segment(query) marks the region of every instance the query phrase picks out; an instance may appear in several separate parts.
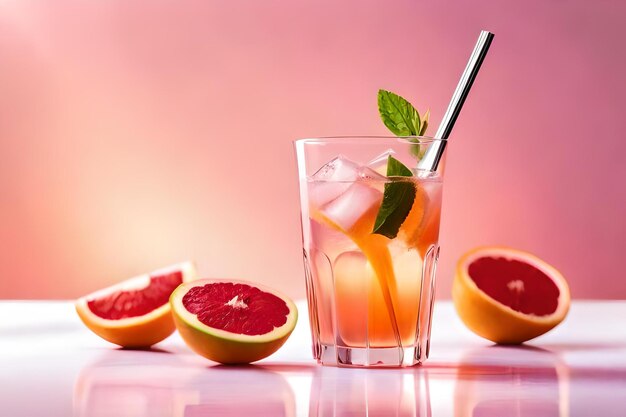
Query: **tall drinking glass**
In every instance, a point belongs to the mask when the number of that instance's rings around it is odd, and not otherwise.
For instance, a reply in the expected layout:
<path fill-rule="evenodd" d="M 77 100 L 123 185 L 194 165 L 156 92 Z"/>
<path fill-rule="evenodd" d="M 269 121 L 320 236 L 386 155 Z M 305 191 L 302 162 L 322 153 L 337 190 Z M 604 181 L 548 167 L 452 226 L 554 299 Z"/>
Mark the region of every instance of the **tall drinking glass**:
<path fill-rule="evenodd" d="M 405 138 L 389 137 L 337 137 L 296 140 L 295 145 L 299 173 L 304 259 L 309 316 L 312 334 L 314 359 L 325 365 L 352 366 L 411 366 L 422 362 L 428 357 L 431 319 L 434 296 L 436 266 L 439 252 L 438 239 L 441 207 L 442 177 L 441 172 L 425 172 L 417 170 L 417 164 L 427 148 L 438 139 L 422 137 Z M 410 169 L 399 175 L 397 160 Z M 390 163 L 392 175 L 387 176 Z"/>

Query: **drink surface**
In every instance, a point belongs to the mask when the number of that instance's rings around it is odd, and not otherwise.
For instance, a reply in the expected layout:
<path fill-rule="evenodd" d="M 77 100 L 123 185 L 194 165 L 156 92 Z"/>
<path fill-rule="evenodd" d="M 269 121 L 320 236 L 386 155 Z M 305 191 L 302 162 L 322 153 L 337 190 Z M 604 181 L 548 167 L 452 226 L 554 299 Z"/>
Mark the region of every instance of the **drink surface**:
<path fill-rule="evenodd" d="M 303 227 L 308 263 L 313 306 L 317 313 L 313 327 L 317 326 L 319 341 L 322 345 L 330 345 L 355 348 L 382 348 L 412 346 L 416 344 L 420 326 L 427 326 L 420 317 L 420 302 L 422 295 L 424 261 L 437 247 L 441 201 L 441 177 L 437 174 L 421 177 L 386 177 L 380 173 L 385 171 L 384 163 L 373 166 L 361 166 L 339 157 L 324 166 L 314 175 L 306 178 L 307 204 L 302 204 L 303 220 L 308 219 L 309 224 Z M 375 221 L 383 200 L 385 185 L 408 181 L 416 191 L 409 213 L 394 239 L 373 232 Z"/>

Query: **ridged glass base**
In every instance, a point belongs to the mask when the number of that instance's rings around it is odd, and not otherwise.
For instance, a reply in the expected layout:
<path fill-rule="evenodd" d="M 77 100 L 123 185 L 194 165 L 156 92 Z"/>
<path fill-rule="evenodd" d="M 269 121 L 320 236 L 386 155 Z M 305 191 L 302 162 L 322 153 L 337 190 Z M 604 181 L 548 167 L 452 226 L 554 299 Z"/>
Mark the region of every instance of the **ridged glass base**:
<path fill-rule="evenodd" d="M 399 348 L 356 348 L 322 344 L 318 362 L 324 365 L 346 367 L 407 367 L 416 365 L 423 362 L 427 356 L 427 352 L 423 352 L 419 346 L 415 346 Z"/>
<path fill-rule="evenodd" d="M 346 367 L 409 367 L 424 362 L 428 357 L 430 346 L 430 330 L 434 300 L 436 267 L 439 250 L 438 246 L 432 245 L 427 252 L 420 273 L 415 279 L 419 279 L 418 291 L 412 294 L 406 291 L 402 295 L 410 301 L 398 317 L 405 318 L 404 322 L 405 338 L 396 338 L 397 345 L 390 336 L 392 326 L 378 327 L 371 324 L 380 323 L 380 315 L 385 315 L 384 307 L 380 302 L 374 310 L 368 307 L 368 292 L 361 292 L 363 303 L 355 302 L 348 308 L 341 308 L 341 297 L 346 295 L 331 289 L 337 286 L 337 272 L 329 266 L 327 274 L 320 274 L 322 262 L 310 264 L 306 250 L 304 254 L 306 269 L 308 304 L 313 343 L 312 348 L 314 358 L 323 365 Z M 325 277 L 331 282 L 326 283 L 320 279 Z M 380 346 L 387 342 L 387 347 L 371 347 Z M 332 290 L 320 291 L 326 287 Z M 414 329 L 413 334 L 406 331 Z M 317 257 L 324 260 L 326 256 Z M 359 276 L 354 283 L 358 284 Z M 380 337 L 381 333 L 387 337 Z"/>

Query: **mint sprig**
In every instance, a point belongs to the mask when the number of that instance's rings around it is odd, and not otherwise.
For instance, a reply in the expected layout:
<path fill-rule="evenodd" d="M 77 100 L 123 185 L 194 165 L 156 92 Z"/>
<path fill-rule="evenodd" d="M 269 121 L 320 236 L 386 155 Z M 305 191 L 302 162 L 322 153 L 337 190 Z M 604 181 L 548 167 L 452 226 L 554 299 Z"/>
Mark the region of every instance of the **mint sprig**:
<path fill-rule="evenodd" d="M 380 234 L 392 239 L 397 236 L 399 229 L 411 210 L 416 194 L 415 184 L 410 181 L 396 181 L 385 184 L 382 203 L 377 214 L 373 230 L 374 234 Z M 379 113 L 383 122 L 388 129 L 397 136 L 420 136 L 425 133 L 429 123 L 430 110 L 426 112 L 422 119 L 419 113 L 409 101 L 394 93 L 380 89 L 378 93 L 378 105 Z M 389 155 L 387 166 L 387 177 L 413 177 L 412 171 L 399 161 Z M 415 144 L 411 146 L 411 153 L 418 159 L 422 159 L 424 151 L 416 138 Z"/>
<path fill-rule="evenodd" d="M 419 114 L 412 104 L 402 97 L 391 92 L 382 89 L 378 91 L 378 107 L 381 118 L 383 122 L 388 129 L 397 136 L 419 136 L 421 133 L 421 122 Z"/>
<path fill-rule="evenodd" d="M 373 233 L 383 235 L 391 239 L 396 237 L 400 227 L 408 215 L 412 207 L 416 195 L 416 191 L 414 183 L 410 181 L 398 181 L 385 184 L 382 203 L 377 215 L 374 226 Z M 389 155 L 387 165 L 387 177 L 411 177 L 414 175 L 409 168 L 393 157 Z"/>
<path fill-rule="evenodd" d="M 379 113 L 383 122 L 388 129 L 397 136 L 420 136 L 424 135 L 429 123 L 430 110 L 425 113 L 424 117 L 420 117 L 419 113 L 409 101 L 402 97 L 389 91 L 380 89 L 378 92 L 378 105 Z M 417 139 L 414 139 L 415 145 L 411 147 L 411 154 L 420 160 L 424 152 Z"/>
<path fill-rule="evenodd" d="M 430 110 L 427 110 L 423 117 L 422 118 L 422 125 L 420 131 L 419 136 L 423 136 L 424 135 L 429 124 Z"/>

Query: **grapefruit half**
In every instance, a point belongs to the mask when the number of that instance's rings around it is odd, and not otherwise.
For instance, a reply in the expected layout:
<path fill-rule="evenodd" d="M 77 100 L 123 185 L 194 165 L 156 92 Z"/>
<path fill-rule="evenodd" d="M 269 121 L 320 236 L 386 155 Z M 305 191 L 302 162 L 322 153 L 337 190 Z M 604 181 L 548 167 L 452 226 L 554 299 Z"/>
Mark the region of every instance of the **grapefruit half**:
<path fill-rule="evenodd" d="M 176 326 L 183 339 L 192 350 L 208 359 L 225 364 L 240 364 L 253 362 L 269 356 L 281 347 L 292 332 L 297 321 L 297 310 L 295 305 L 288 297 L 266 287 L 243 281 L 205 279 L 183 284 L 172 293 L 170 301 Z"/>
<path fill-rule="evenodd" d="M 566 281 L 559 271 L 539 258 L 529 253 L 505 247 L 481 247 L 468 252 L 458 262 L 452 290 L 453 302 L 460 317 L 470 330 L 491 341 L 501 344 L 519 344 L 545 333 L 560 323 L 565 317 L 569 309 L 570 301 L 570 292 Z"/>
<path fill-rule="evenodd" d="M 171 334 L 175 329 L 168 300 L 173 290 L 182 283 L 195 279 L 197 275 L 194 263 L 186 262 L 167 267 L 153 272 L 132 278 L 120 283 L 82 297 L 76 301 L 75 306 L 77 313 L 86 326 L 95 333 L 107 341 L 124 347 L 135 348 L 148 347 L 163 340 Z"/>

